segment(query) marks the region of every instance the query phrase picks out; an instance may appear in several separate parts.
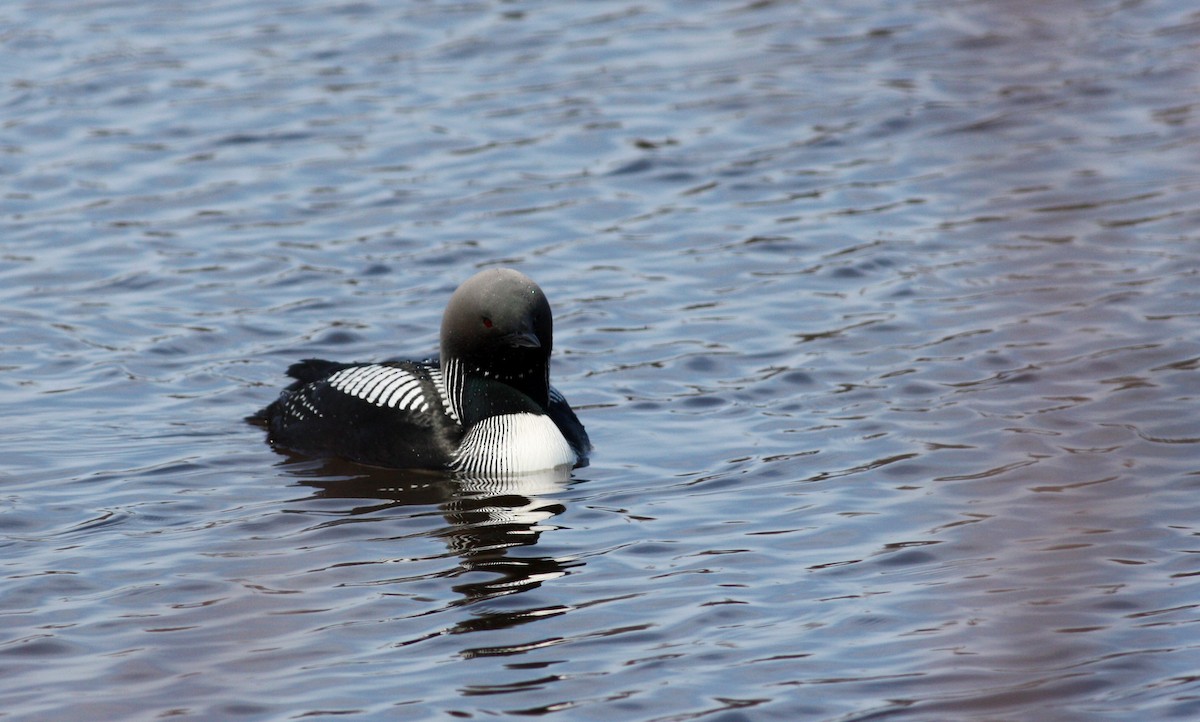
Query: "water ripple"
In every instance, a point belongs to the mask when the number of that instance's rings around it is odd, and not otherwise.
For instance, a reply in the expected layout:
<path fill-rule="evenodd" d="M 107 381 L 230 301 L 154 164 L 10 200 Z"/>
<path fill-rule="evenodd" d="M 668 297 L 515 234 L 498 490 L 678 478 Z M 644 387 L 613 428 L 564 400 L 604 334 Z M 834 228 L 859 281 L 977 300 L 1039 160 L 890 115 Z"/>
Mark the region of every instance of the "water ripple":
<path fill-rule="evenodd" d="M 1196 222 L 1195 12 L 1179 2 L 1027 6 L 964 3 L 865 10 L 848 1 L 797 10 L 791 3 L 530 5 L 520 3 L 240 5 L 217 0 L 191 12 L 118 3 L 42 4 L 7 11 L 0 43 L 9 59 L 0 259 L 0 383 L 8 406 L 0 496 L 0 546 L 5 547 L 0 693 L 7 713 L 24 718 L 152 719 L 167 716 L 261 719 L 327 715 L 417 719 L 565 713 L 575 720 L 1195 717 L 1197 647 L 1179 632 L 1197 620 L 1195 490 Z M 555 382 L 577 406 L 598 448 L 590 466 L 569 477 L 499 481 L 405 474 L 274 453 L 242 418 L 277 393 L 285 366 L 301 356 L 372 360 L 433 352 L 443 300 L 475 267 L 518 265 L 546 287 L 556 314 Z"/>

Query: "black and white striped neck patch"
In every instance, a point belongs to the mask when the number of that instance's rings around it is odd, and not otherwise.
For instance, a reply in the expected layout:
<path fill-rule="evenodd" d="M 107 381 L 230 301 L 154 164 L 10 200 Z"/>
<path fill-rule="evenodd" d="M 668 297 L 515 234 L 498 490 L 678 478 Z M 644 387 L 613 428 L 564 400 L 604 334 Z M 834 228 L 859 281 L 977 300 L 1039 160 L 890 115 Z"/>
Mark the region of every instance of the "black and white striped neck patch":
<path fill-rule="evenodd" d="M 430 403 L 424 391 L 421 378 L 409 370 L 395 366 L 372 364 L 347 368 L 330 375 L 327 380 L 331 387 L 346 394 L 380 407 L 423 413 L 429 411 Z"/>

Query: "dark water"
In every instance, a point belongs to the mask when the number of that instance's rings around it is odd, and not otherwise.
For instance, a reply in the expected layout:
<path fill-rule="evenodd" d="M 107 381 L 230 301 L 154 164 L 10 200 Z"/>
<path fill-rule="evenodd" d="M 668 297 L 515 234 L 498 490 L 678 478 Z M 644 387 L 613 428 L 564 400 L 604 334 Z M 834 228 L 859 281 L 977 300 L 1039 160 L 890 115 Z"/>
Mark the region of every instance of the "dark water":
<path fill-rule="evenodd" d="M 429 719 L 540 716 L 563 720 L 1194 719 L 1200 715 L 1200 231 L 1200 14 L 1192 2 L 336 2 L 38 2 L 0 6 L 0 313 L 0 715 L 18 719 Z M 431 351 L 447 294 L 478 268 L 503 262 L 539 280 L 557 310 L 555 381 L 574 403 L 598 447 L 592 465 L 571 475 L 503 484 L 387 473 L 275 454 L 242 418 L 276 395 L 287 363 L 309 355 L 361 361 Z"/>

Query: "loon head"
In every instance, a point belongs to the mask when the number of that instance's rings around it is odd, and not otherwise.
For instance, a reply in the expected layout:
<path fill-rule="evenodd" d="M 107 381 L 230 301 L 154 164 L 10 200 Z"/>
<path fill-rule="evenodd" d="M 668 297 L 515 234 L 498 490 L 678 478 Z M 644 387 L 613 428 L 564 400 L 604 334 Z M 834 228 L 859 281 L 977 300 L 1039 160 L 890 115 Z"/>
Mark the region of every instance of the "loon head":
<path fill-rule="evenodd" d="M 549 359 L 553 344 L 553 326 L 551 309 L 545 295 L 535 282 L 515 269 L 493 268 L 482 271 L 461 284 L 452 296 L 446 308 L 441 325 L 441 353 L 443 365 L 456 364 L 464 375 L 498 381 L 522 391 L 543 408 L 548 405 L 549 381 Z"/>

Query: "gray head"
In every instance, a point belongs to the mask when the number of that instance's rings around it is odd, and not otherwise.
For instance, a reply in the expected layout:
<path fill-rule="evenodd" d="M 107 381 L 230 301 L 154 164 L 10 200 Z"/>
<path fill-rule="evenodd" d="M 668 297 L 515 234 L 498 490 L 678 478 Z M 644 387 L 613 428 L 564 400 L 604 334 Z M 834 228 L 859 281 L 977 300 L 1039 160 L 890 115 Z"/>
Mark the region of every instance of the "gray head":
<path fill-rule="evenodd" d="M 544 407 L 548 402 L 548 363 L 553 344 L 552 313 L 544 293 L 531 279 L 516 270 L 505 268 L 493 268 L 482 271 L 461 284 L 452 296 L 445 310 L 441 327 L 441 353 L 443 365 L 450 361 L 459 362 L 464 373 L 494 379 L 523 391 Z"/>

